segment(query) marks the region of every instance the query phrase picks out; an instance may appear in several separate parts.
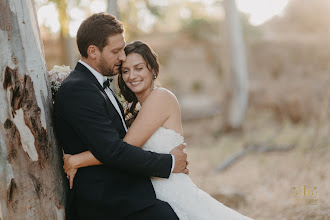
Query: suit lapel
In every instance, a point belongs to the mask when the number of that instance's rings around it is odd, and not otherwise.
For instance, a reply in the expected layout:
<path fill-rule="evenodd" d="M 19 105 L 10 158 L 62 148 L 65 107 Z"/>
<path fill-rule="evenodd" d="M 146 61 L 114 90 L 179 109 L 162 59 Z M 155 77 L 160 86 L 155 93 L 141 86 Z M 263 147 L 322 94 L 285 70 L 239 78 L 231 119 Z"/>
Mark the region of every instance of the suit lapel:
<path fill-rule="evenodd" d="M 87 68 L 82 64 L 78 62 L 75 68 L 75 69 L 84 74 L 85 74 L 85 75 L 91 83 L 95 84 L 100 90 L 104 91 L 103 88 L 98 81 L 95 76 L 91 73 L 89 69 Z"/>
<path fill-rule="evenodd" d="M 115 98 L 116 101 L 121 111 L 122 115 L 123 116 L 124 116 L 124 112 L 123 108 L 121 104 L 117 98 L 117 97 L 111 88 L 109 87 L 110 90 Z"/>
<path fill-rule="evenodd" d="M 89 78 L 90 82 L 95 84 L 102 92 L 106 97 L 107 100 L 117 114 L 121 121 L 121 117 L 119 113 L 116 109 L 112 102 L 111 101 L 103 87 L 100 84 L 95 77 L 90 71 L 88 68 L 87 68 L 82 64 L 78 62 L 75 68 L 77 70 L 80 72 L 84 73 Z M 116 96 L 111 89 L 110 89 L 115 99 L 118 104 L 119 107 L 122 114 L 122 117 L 124 117 L 124 112 L 122 106 L 118 100 Z M 122 125 L 123 127 L 124 129 L 124 125 Z"/>

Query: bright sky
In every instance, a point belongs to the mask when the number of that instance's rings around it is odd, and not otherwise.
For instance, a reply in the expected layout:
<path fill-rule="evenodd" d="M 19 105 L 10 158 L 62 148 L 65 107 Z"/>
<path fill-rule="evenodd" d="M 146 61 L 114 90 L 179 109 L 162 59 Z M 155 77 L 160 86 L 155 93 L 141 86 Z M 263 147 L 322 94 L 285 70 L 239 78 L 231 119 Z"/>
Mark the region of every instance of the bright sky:
<path fill-rule="evenodd" d="M 275 15 L 277 15 L 281 13 L 287 4 L 289 0 L 236 0 L 237 8 L 241 11 L 250 15 L 250 23 L 253 25 L 259 25 L 263 23 Z"/>
<path fill-rule="evenodd" d="M 272 17 L 281 13 L 287 4 L 288 0 L 236 0 L 236 3 L 239 10 L 250 15 L 250 23 L 253 25 L 259 25 L 263 23 Z M 54 3 L 50 3 L 38 9 L 38 18 L 39 24 L 42 24 L 49 28 L 53 32 L 59 31 L 60 26 L 58 20 L 57 12 L 56 11 L 56 7 Z M 73 38 L 75 36 L 78 28 L 83 19 L 87 16 L 86 12 L 78 8 L 74 8 L 69 11 L 72 19 L 69 26 L 70 34 Z M 104 11 L 106 8 L 106 0 L 95 0 L 91 1 L 85 0 L 81 0 L 81 4 L 89 9 L 91 13 L 94 13 Z M 215 0 L 189 0 L 192 1 L 201 1 L 210 6 Z M 166 0 L 163 0 L 159 2 L 166 2 Z M 148 23 L 145 18 L 141 20 L 143 20 Z"/>

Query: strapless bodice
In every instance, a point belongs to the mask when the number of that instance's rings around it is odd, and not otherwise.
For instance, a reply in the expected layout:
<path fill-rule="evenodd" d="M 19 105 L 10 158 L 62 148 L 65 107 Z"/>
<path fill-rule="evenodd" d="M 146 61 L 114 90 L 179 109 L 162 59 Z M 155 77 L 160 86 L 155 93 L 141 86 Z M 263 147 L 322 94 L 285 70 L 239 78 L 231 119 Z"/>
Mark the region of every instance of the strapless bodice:
<path fill-rule="evenodd" d="M 171 129 L 163 128 L 165 127 L 160 127 L 149 139 L 143 146 L 142 148 L 145 150 L 151 151 L 159 153 L 168 153 L 175 147 L 183 143 L 184 139 L 184 137 L 175 131 Z"/>

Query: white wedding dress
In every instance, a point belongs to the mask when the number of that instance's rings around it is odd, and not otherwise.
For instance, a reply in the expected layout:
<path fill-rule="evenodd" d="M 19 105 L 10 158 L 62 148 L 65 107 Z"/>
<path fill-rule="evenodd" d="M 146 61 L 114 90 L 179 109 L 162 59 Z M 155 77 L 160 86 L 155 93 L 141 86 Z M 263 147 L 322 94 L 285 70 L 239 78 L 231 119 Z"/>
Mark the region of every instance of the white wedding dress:
<path fill-rule="evenodd" d="M 181 173 L 172 173 L 168 179 L 158 178 L 152 178 L 152 182 L 158 199 L 168 202 L 181 220 L 247 220 L 252 218 L 246 217 L 222 204 L 200 189 L 194 184 L 188 175 Z M 144 145 L 142 149 L 160 153 L 168 153 L 175 147 L 183 143 L 184 138 L 178 133 L 173 130 L 162 127 L 160 127 L 150 138 Z"/>

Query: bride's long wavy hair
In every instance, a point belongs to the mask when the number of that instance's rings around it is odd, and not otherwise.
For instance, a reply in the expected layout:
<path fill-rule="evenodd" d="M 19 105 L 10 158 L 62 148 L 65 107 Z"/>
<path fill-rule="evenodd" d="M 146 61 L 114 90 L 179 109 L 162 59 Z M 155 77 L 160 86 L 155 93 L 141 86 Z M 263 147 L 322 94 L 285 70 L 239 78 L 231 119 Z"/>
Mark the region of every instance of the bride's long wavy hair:
<path fill-rule="evenodd" d="M 140 54 L 146 63 L 146 66 L 150 72 L 154 75 L 154 78 L 157 78 L 159 73 L 159 66 L 158 57 L 156 53 L 145 43 L 141 41 L 134 41 L 126 45 L 125 49 L 124 49 L 126 56 L 132 53 Z M 130 90 L 125 83 L 122 76 L 122 70 L 120 67 L 118 78 L 118 83 L 119 91 L 125 99 L 129 104 L 124 114 L 124 116 L 127 127 L 130 127 L 133 122 L 137 116 L 139 110 L 137 106 L 138 101 L 136 96 L 133 91 Z"/>

